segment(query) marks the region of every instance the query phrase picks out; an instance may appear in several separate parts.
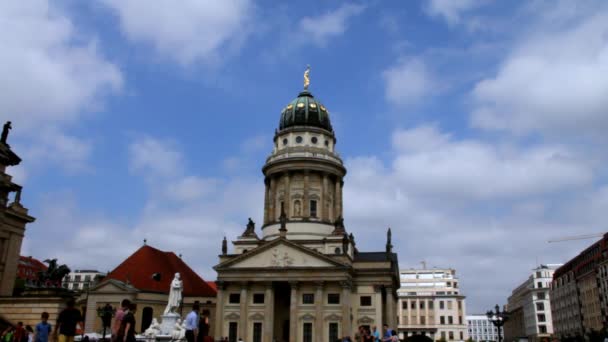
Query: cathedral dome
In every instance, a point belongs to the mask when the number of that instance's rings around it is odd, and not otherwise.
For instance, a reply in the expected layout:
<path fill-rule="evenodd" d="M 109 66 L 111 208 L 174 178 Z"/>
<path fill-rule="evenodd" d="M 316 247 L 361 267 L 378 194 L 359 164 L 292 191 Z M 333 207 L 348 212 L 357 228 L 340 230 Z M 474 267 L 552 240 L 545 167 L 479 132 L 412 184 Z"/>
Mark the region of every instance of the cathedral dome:
<path fill-rule="evenodd" d="M 325 106 L 317 100 L 314 97 L 309 91 L 304 90 L 290 103 L 282 110 L 279 126 L 279 131 L 294 126 L 309 126 L 321 128 L 333 133 L 333 131 L 329 117 L 329 113 Z"/>

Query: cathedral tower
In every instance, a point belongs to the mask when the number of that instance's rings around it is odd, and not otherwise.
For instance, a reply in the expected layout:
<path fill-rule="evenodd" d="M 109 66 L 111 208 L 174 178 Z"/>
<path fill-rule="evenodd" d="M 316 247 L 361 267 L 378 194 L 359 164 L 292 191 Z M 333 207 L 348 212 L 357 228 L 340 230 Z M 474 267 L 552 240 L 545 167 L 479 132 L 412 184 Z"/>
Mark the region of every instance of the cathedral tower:
<path fill-rule="evenodd" d="M 343 178 L 347 172 L 335 149 L 336 139 L 330 120 L 328 109 L 310 93 L 308 89 L 304 89 L 296 98 L 283 108 L 274 138 L 274 147 L 263 168 L 265 179 L 264 223 L 262 228 L 264 240 L 279 236 L 280 218 L 284 212 L 287 222 L 288 236 L 292 239 L 308 239 L 323 238 L 333 233 L 335 221 L 342 217 L 342 194 Z"/>
<path fill-rule="evenodd" d="M 378 252 L 360 252 L 356 247 L 353 234 L 347 234 L 343 221 L 342 187 L 346 169 L 335 149 L 336 139 L 327 108 L 310 93 L 307 69 L 304 78 L 304 90 L 281 110 L 279 125 L 275 132 L 273 149 L 262 169 L 265 178 L 264 217 L 260 236 L 256 231 L 255 223 L 250 219 L 243 233 L 234 241 L 231 253 L 224 237 L 219 264 L 214 267 L 217 272 L 217 300 L 215 330 L 216 340 L 226 336 L 233 342 L 240 337 L 247 341 L 260 342 L 284 341 L 295 342 L 315 342 L 334 341 L 345 336 L 353 336 L 358 325 L 381 327 L 385 323 L 392 327 L 396 327 L 396 290 L 399 286 L 397 255 L 392 250 L 391 236 L 389 229 L 385 250 Z"/>

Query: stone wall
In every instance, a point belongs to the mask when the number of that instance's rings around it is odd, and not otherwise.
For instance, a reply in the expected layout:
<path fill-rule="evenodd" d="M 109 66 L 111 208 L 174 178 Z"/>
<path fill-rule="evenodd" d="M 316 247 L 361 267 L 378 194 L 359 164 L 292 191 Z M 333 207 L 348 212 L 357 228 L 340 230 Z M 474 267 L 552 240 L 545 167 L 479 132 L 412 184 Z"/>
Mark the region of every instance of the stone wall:
<path fill-rule="evenodd" d="M 65 306 L 66 299 L 61 297 L 29 297 L 25 298 L 13 297 L 6 297 L 4 298 L 0 298 L 0 317 L 8 321 L 12 324 L 16 324 L 18 322 L 23 322 L 23 324 L 33 326 L 41 321 L 41 314 L 45 311 L 49 313 L 49 322 L 54 325 L 60 312 Z"/>

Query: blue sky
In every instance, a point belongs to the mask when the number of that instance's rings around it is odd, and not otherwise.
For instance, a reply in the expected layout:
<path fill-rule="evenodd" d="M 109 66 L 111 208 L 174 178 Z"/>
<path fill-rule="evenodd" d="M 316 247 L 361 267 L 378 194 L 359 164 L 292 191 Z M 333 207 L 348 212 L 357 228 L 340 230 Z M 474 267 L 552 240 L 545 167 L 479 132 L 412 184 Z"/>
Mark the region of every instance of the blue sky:
<path fill-rule="evenodd" d="M 157 248 L 175 251 L 207 279 L 212 279 L 222 237 L 236 238 L 250 217 L 261 222 L 263 195 L 262 165 L 269 152 L 281 109 L 300 92 L 305 65 L 311 64 L 311 92 L 328 107 L 338 139 L 338 148 L 349 171 L 345 183 L 345 222 L 363 250 L 383 250 L 385 228 L 392 227 L 401 268 L 419 267 L 422 260 L 433 266 L 457 268 L 471 312 L 481 312 L 506 298 L 537 263 L 564 263 L 592 240 L 547 244 L 546 239 L 605 231 L 603 212 L 608 200 L 603 132 L 608 128 L 608 6 L 602 1 L 544 1 L 440 0 L 348 2 L 329 1 L 284 2 L 244 0 L 204 1 L 76 1 L 14 0 L 0 4 L 0 75 L 0 119 L 14 121 L 9 143 L 25 161 L 8 171 L 24 186 L 23 202 L 39 220 L 28 227 L 22 253 L 40 258 L 56 257 L 74 268 L 112 269 L 146 240 Z"/>

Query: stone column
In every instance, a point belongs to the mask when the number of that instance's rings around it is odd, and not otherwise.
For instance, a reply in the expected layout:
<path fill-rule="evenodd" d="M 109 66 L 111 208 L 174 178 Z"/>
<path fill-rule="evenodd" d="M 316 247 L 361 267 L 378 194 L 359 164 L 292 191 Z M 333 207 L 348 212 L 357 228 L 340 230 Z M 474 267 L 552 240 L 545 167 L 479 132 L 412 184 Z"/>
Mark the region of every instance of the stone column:
<path fill-rule="evenodd" d="M 223 336 L 224 336 L 223 331 L 223 325 L 224 321 L 223 317 L 224 315 L 223 311 L 224 307 L 224 295 L 226 283 L 222 281 L 216 281 L 217 289 L 217 301 L 215 313 L 215 329 L 214 333 L 216 341 L 222 340 Z"/>
<path fill-rule="evenodd" d="M 329 215 L 329 207 L 325 205 L 328 199 L 327 188 L 327 175 L 324 171 L 322 175 L 322 180 L 321 199 L 319 207 L 320 209 L 320 217 L 321 217 L 323 221 L 328 221 L 330 220 Z"/>
<path fill-rule="evenodd" d="M 381 334 L 381 337 L 384 332 L 382 331 L 384 322 L 383 321 L 383 315 L 382 290 L 381 286 L 377 285 L 375 287 L 374 285 L 375 297 L 375 302 L 376 314 L 375 323 Z"/>
<path fill-rule="evenodd" d="M 249 301 L 247 296 L 248 292 L 248 283 L 241 283 L 240 302 L 240 321 L 238 331 L 239 336 L 236 337 L 241 338 L 246 341 L 250 339 L 248 335 L 248 309 L 247 311 Z"/>
<path fill-rule="evenodd" d="M 354 332 L 352 328 L 351 315 L 351 291 L 352 285 L 351 281 L 341 281 L 342 291 L 342 335 L 344 336 L 348 334 L 350 336 L 354 336 L 353 334 Z"/>
<path fill-rule="evenodd" d="M 266 224 L 269 222 L 270 204 L 270 191 L 269 180 L 267 177 L 264 182 L 265 184 L 264 208 L 264 224 Z"/>
<path fill-rule="evenodd" d="M 298 291 L 298 282 L 290 282 L 291 289 L 290 306 L 290 314 L 289 337 L 289 342 L 297 342 L 297 318 L 298 320 L 297 313 Z"/>
<path fill-rule="evenodd" d="M 335 183 L 334 186 L 335 190 L 334 191 L 334 219 L 342 215 L 340 207 L 341 205 L 341 197 L 340 192 L 341 194 L 341 188 L 340 184 L 341 182 L 340 178 L 336 177 Z"/>
<path fill-rule="evenodd" d="M 270 184 L 269 215 L 269 221 L 267 222 L 271 222 L 276 221 L 279 215 L 276 211 L 277 198 L 276 187 L 276 181 L 274 176 L 270 176 Z"/>
<path fill-rule="evenodd" d="M 274 322 L 274 296 L 272 284 L 271 282 L 266 284 L 265 295 L 265 315 L 264 313 L 263 340 L 265 342 L 273 342 Z"/>
<path fill-rule="evenodd" d="M 304 173 L 303 193 L 303 197 L 302 210 L 303 208 L 302 216 L 310 218 L 311 217 L 310 212 L 309 190 L 309 174 L 308 170 L 305 170 Z"/>
<path fill-rule="evenodd" d="M 284 178 L 285 191 L 284 204 L 286 215 L 288 219 L 292 217 L 292 214 L 290 209 L 291 207 L 290 185 L 290 177 L 289 172 L 286 172 Z"/>
<path fill-rule="evenodd" d="M 385 287 L 386 295 L 387 324 L 388 324 L 391 329 L 396 329 L 395 320 L 395 299 L 392 287 Z M 418 311 L 419 309 L 419 304 L 418 302 L 417 309 Z M 417 317 L 420 317 L 419 313 Z"/>
<path fill-rule="evenodd" d="M 324 342 L 324 331 L 323 333 L 324 327 L 323 309 L 324 299 L 324 282 L 320 281 L 316 283 L 315 304 L 315 331 L 314 335 L 315 337 L 315 341 L 320 342 Z"/>

